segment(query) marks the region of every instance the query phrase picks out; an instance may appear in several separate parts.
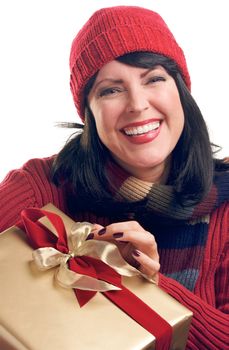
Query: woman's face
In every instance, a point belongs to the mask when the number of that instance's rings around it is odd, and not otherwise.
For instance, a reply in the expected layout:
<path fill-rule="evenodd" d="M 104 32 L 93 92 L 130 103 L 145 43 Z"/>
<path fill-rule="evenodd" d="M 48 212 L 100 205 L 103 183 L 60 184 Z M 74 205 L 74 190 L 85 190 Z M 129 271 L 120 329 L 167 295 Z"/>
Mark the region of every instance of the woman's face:
<path fill-rule="evenodd" d="M 157 66 L 152 69 L 133 67 L 114 60 L 103 66 L 97 76 L 94 84 L 88 96 L 88 104 L 94 116 L 98 134 L 102 142 L 110 151 L 116 162 L 133 175 L 141 179 L 151 181 L 158 182 L 162 181 L 171 154 L 179 139 L 183 129 L 184 123 L 184 115 L 180 100 L 179 94 L 174 80 L 166 71 L 162 66 Z"/>

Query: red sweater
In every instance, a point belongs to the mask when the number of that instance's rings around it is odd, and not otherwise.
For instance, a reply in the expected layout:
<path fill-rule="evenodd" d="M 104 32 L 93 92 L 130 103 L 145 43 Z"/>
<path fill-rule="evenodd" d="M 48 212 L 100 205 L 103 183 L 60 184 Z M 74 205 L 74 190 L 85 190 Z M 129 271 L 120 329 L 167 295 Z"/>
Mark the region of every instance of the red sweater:
<path fill-rule="evenodd" d="M 228 300 L 229 294 L 228 286 L 229 268 L 228 245 L 228 228 L 229 206 L 227 202 L 212 213 L 210 222 L 207 242 L 198 280 L 195 287 L 194 292 L 191 292 L 176 281 L 161 274 L 160 275 L 159 286 L 165 291 L 193 312 L 193 317 L 186 349 L 198 350 L 215 349 L 223 350 L 229 349 L 229 345 L 228 341 L 229 337 L 229 319 L 228 315 L 229 311 L 229 304 Z M 50 170 L 53 158 L 52 157 L 45 159 L 35 159 L 30 161 L 21 169 L 11 171 L 0 185 L 0 232 L 13 225 L 18 221 L 21 210 L 27 207 L 41 207 L 50 202 L 67 214 L 69 214 L 66 207 L 63 190 L 55 186 L 50 180 Z"/>

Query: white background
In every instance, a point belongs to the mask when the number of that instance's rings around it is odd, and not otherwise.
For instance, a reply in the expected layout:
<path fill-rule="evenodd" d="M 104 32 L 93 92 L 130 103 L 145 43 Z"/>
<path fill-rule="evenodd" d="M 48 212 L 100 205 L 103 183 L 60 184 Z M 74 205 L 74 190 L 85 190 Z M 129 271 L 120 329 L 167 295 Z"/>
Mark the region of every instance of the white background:
<path fill-rule="evenodd" d="M 1 0 L 0 5 L 0 157 L 0 181 L 9 170 L 19 167 L 30 158 L 48 156 L 59 151 L 72 131 L 54 127 L 57 121 L 79 121 L 73 103 L 69 87 L 69 74 L 68 61 L 71 43 L 75 35 L 91 14 L 98 8 L 116 5 L 135 5 L 147 7 L 160 13 L 167 23 L 185 53 L 192 81 L 192 93 L 198 104 L 206 120 L 212 141 L 222 146 L 223 150 L 219 153 L 219 157 L 229 156 L 228 126 L 229 112 L 229 53 L 228 49 L 229 41 L 228 36 L 229 26 L 228 17 L 228 0 L 206 1 L 194 0 L 190 1 L 176 0 L 122 0 L 73 0 Z"/>

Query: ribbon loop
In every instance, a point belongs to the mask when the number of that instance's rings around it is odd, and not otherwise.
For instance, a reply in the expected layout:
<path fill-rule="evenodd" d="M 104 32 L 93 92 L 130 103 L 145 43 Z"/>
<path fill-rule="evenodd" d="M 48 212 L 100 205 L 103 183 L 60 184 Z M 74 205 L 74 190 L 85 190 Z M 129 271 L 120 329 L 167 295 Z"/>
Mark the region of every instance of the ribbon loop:
<path fill-rule="evenodd" d="M 93 225 L 87 222 L 75 222 L 71 228 L 71 233 L 70 237 L 71 237 L 68 243 L 69 244 L 69 248 L 73 251 L 75 251 L 79 249 L 83 242 L 85 242 L 92 229 Z"/>
<path fill-rule="evenodd" d="M 35 263 L 39 270 L 43 271 L 52 268 L 61 264 L 64 259 L 66 262 L 68 255 L 64 254 L 52 247 L 43 247 L 33 251 L 32 255 Z"/>

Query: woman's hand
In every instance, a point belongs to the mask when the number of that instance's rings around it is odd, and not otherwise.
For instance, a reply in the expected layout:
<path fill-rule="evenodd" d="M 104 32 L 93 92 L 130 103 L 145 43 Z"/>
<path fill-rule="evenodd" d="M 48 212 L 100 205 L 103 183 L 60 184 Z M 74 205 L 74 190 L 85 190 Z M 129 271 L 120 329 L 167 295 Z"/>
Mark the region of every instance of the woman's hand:
<path fill-rule="evenodd" d="M 127 221 L 125 222 L 114 223 L 104 227 L 95 223 L 89 238 L 90 239 L 102 240 L 111 241 L 117 245 L 121 254 L 126 261 L 133 266 L 137 268 L 144 274 L 149 277 L 154 279 L 157 284 L 158 282 L 158 273 L 160 268 L 159 259 L 159 255 L 157 249 L 157 245 L 154 236 L 149 232 L 144 230 L 138 222 L 134 221 Z"/>

